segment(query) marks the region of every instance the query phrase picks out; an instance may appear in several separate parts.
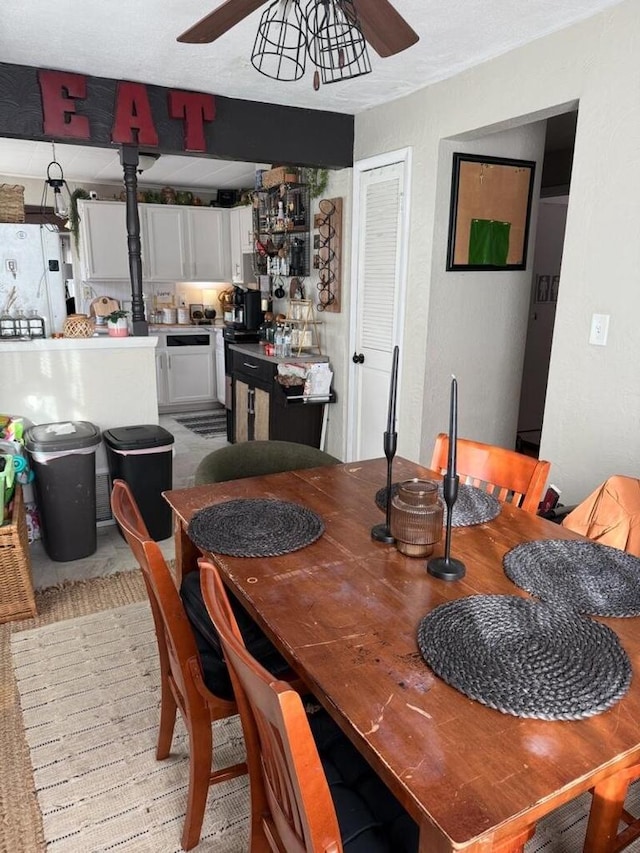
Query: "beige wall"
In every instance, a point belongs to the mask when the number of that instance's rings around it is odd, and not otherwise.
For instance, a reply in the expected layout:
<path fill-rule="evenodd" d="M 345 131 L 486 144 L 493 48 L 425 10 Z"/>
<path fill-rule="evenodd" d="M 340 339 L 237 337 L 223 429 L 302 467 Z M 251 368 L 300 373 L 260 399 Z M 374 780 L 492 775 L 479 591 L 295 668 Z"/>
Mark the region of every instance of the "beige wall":
<path fill-rule="evenodd" d="M 520 347 L 496 347 L 491 330 L 526 321 L 531 269 L 521 282 L 482 273 L 485 295 L 509 291 L 491 307 L 492 316 L 479 317 L 483 294 L 475 290 L 468 273 L 444 273 L 451 152 L 462 144 L 442 141 L 467 136 L 478 151 L 524 157 L 541 142 L 540 120 L 579 102 L 579 114 L 560 291 L 541 451 L 552 463 L 552 477 L 568 503 L 580 499 L 613 472 L 640 476 L 640 337 L 637 326 L 640 315 L 640 207 L 638 191 L 640 184 L 640 5 L 631 0 L 569 29 L 549 36 L 394 103 L 365 112 L 356 118 L 356 159 L 412 145 L 413 163 L 408 315 L 403 356 L 405 383 L 399 411 L 405 434 L 400 436 L 401 452 L 427 461 L 436 431 L 446 428 L 448 374 L 454 370 L 461 376 L 460 432 L 505 444 L 507 431 L 513 443 L 517 402 L 515 376 L 522 365 L 523 328 L 519 327 Z M 611 314 L 608 347 L 595 347 L 588 344 L 591 314 Z M 479 140 L 483 135 L 527 124 L 504 150 L 494 150 L 496 140 Z M 486 370 L 480 369 L 486 345 L 494 349 Z M 418 388 L 426 390 L 423 410 L 418 403 Z"/>

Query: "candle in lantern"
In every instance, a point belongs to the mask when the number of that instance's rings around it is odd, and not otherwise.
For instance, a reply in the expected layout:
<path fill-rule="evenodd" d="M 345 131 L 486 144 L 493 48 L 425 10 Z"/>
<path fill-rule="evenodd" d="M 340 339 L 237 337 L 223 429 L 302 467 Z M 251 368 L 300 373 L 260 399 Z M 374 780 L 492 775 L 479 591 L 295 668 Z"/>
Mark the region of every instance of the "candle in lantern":
<path fill-rule="evenodd" d="M 447 476 L 452 477 L 456 477 L 456 455 L 457 433 L 457 381 L 455 376 L 452 376 L 450 402 L 449 437 Z"/>
<path fill-rule="evenodd" d="M 392 366 L 390 386 L 388 414 L 387 433 L 395 432 L 396 411 L 397 381 L 399 349 L 397 345 L 394 348 Z"/>

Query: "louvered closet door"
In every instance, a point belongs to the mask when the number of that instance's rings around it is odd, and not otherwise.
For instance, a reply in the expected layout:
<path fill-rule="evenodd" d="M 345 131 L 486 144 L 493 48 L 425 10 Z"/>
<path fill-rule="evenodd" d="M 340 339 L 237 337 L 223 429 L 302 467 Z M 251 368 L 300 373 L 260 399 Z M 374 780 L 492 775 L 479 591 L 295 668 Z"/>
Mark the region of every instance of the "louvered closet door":
<path fill-rule="evenodd" d="M 362 172 L 360 183 L 360 223 L 358 245 L 358 288 L 356 330 L 356 352 L 365 359 L 355 367 L 356 427 L 355 459 L 365 459 L 383 456 L 383 434 L 387 425 L 388 395 L 394 343 L 398 342 L 401 279 L 400 262 L 404 168 L 404 162 Z"/>

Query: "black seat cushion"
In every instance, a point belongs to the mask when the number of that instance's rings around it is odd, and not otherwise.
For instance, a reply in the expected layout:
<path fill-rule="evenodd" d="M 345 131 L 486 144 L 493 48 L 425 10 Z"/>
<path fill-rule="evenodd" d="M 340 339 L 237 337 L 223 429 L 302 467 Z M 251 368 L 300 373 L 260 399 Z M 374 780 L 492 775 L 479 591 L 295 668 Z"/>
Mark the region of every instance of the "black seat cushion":
<path fill-rule="evenodd" d="M 204 681 L 208 689 L 217 696 L 226 699 L 233 699 L 233 691 L 216 629 L 211 621 L 202 596 L 199 571 L 192 571 L 185 575 L 181 584 L 180 593 L 186 613 L 193 631 L 203 670 Z M 275 676 L 279 677 L 291 669 L 288 664 L 234 596 L 228 592 L 230 603 L 246 646 L 253 657 Z"/>
<path fill-rule="evenodd" d="M 418 848 L 419 829 L 417 825 L 371 767 L 325 711 L 321 710 L 309 716 L 311 730 L 318 749 L 336 811 L 345 853 L 415 853 Z"/>

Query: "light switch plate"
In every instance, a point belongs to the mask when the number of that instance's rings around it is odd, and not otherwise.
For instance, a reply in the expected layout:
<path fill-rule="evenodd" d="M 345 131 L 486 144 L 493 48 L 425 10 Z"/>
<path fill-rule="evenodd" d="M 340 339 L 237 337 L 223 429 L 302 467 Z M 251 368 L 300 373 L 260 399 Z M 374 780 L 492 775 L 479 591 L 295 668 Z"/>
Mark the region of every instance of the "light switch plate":
<path fill-rule="evenodd" d="M 607 341 L 610 315 L 598 314 L 593 314 L 592 317 L 589 343 L 593 345 L 605 346 Z"/>

